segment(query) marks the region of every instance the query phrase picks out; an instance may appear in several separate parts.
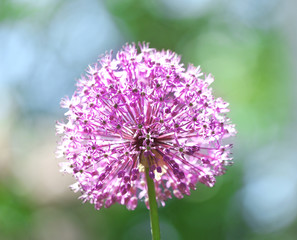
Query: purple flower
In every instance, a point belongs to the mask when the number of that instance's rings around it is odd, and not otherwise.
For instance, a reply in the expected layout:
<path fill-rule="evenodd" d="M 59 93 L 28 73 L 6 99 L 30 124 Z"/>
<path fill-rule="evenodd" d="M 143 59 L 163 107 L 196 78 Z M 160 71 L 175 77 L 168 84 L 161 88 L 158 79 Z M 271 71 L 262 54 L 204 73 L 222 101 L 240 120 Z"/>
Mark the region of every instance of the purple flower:
<path fill-rule="evenodd" d="M 209 86 L 213 81 L 213 77 L 202 73 L 199 68 L 190 65 L 185 69 L 178 55 L 168 50 L 159 52 L 143 42 L 138 53 L 135 44 L 127 45 L 112 58 L 112 53 L 106 55 L 99 60 L 99 64 L 89 67 L 86 75 L 78 81 L 77 90 L 71 99 L 66 98 L 61 101 L 61 107 L 69 109 L 66 113 L 67 123 L 57 123 L 57 133 L 62 135 L 58 148 L 58 156 L 66 158 L 66 162 L 61 163 L 62 170 L 73 175 L 77 181 L 72 187 L 74 191 L 82 191 L 80 198 L 93 204 L 99 210 L 102 206 L 109 207 L 115 203 L 126 205 L 128 209 L 135 209 L 139 199 L 143 199 L 148 206 L 148 198 L 145 174 L 145 168 L 149 168 L 149 177 L 154 179 L 157 201 L 164 206 L 167 199 L 173 196 L 181 198 L 185 195 L 190 195 L 190 189 L 194 190 L 198 181 L 212 188 L 215 183 L 215 176 L 224 174 L 226 166 L 231 164 L 229 153 L 231 146 L 222 143 L 223 139 L 235 135 L 236 131 L 225 114 L 228 110 L 228 104 L 220 98 L 215 99 Z"/>

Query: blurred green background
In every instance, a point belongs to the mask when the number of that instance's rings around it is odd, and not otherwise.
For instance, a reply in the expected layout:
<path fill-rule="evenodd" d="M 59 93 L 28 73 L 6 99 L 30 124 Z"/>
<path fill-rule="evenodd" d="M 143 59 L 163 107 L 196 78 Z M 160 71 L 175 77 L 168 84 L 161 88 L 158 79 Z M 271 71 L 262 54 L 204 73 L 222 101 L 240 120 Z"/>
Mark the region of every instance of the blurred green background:
<path fill-rule="evenodd" d="M 126 42 L 148 41 L 157 49 L 170 49 L 182 55 L 182 62 L 201 66 L 203 71 L 214 75 L 216 80 L 213 85 L 214 93 L 230 103 L 230 117 L 237 127 L 238 134 L 234 141 L 234 166 L 230 167 L 226 175 L 218 178 L 215 187 L 210 189 L 200 185 L 192 195 L 181 200 L 173 199 L 168 201 L 166 206 L 159 209 L 163 240 L 211 239 L 246 240 L 290 240 L 297 239 L 297 160 L 296 139 L 297 67 L 297 4 L 295 0 L 216 0 L 123 0 L 119 1 L 81 0 L 60 1 L 56 0 L 0 0 L 0 217 L 0 240 L 21 240 L 117 240 L 150 239 L 148 212 L 142 203 L 135 211 L 129 211 L 120 205 L 97 211 L 89 203 L 83 204 L 67 186 L 74 182 L 72 178 L 61 174 L 54 154 L 56 146 L 55 121 L 63 119 L 64 110 L 60 109 L 59 104 L 61 98 L 74 92 L 75 82 L 84 72 L 88 64 L 94 63 L 99 55 L 110 49 L 118 50 Z"/>

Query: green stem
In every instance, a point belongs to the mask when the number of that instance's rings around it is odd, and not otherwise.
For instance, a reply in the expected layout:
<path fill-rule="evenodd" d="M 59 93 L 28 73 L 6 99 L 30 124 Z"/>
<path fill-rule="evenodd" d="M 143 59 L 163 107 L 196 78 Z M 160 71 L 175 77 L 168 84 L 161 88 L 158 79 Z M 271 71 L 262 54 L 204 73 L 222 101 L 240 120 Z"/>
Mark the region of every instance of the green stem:
<path fill-rule="evenodd" d="M 156 198 L 154 182 L 149 176 L 149 168 L 146 167 L 146 176 L 148 191 L 149 200 L 150 214 L 150 222 L 151 228 L 152 240 L 160 240 L 160 231 L 158 213 L 158 208 Z"/>

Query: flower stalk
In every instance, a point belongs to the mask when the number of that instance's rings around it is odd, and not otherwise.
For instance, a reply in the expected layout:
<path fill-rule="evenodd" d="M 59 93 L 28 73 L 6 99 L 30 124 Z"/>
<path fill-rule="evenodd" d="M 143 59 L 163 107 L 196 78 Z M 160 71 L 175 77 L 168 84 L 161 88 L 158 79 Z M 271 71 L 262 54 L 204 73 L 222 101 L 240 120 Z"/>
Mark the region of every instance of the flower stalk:
<path fill-rule="evenodd" d="M 152 180 L 149 176 L 149 168 L 146 167 L 146 177 L 148 192 L 149 203 L 150 219 L 151 232 L 152 236 L 152 240 L 160 240 L 160 229 L 159 225 L 158 208 L 156 198 L 155 188 L 153 178 Z"/>

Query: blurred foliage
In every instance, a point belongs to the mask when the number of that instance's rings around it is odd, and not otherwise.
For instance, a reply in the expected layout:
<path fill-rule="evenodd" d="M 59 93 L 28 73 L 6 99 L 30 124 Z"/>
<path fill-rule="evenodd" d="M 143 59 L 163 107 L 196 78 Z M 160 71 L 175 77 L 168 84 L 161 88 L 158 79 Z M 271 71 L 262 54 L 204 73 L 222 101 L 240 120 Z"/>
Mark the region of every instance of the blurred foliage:
<path fill-rule="evenodd" d="M 33 211 L 32 204 L 26 199 L 22 198 L 11 189 L 4 185 L 0 183 L 0 239 L 27 239 L 22 237 L 27 235 L 30 231 L 31 225 L 31 216 Z"/>
<path fill-rule="evenodd" d="M 117 1 L 114 0 L 110 1 L 106 1 L 107 8 L 114 17 L 114 19 L 124 35 L 125 35 L 129 42 L 133 41 L 136 42 L 141 42 L 143 41 L 150 42 L 153 47 L 160 49 L 170 49 L 176 52 L 177 47 L 181 40 L 185 38 L 185 37 L 190 38 L 201 32 L 208 27 L 208 23 L 210 19 L 209 16 L 205 16 L 194 19 L 173 19 L 167 18 L 162 14 L 166 9 L 160 9 L 160 5 L 152 4 L 154 1 L 139 1 L 135 0 Z"/>
<path fill-rule="evenodd" d="M 10 0 L 1 0 L 0 3 L 0 22 L 6 20 L 16 21 L 21 19 L 30 14 L 31 12 L 27 6 L 28 5 L 24 4 L 19 5 Z"/>

